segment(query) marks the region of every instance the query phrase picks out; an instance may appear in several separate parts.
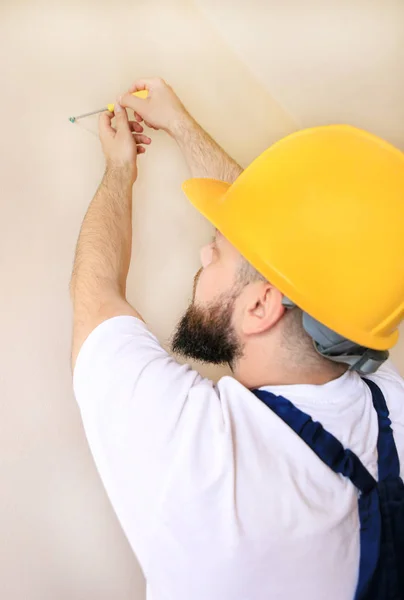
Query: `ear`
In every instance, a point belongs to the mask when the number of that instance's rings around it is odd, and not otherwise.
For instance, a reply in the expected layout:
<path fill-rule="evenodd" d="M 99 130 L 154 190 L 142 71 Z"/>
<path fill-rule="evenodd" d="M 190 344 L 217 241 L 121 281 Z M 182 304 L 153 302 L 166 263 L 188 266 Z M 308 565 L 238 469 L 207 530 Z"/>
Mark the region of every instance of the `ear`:
<path fill-rule="evenodd" d="M 269 330 L 277 324 L 284 314 L 286 309 L 282 303 L 283 295 L 280 291 L 269 283 L 263 282 L 257 282 L 249 285 L 245 288 L 244 307 L 242 321 L 242 332 L 246 335 L 250 335 L 259 334 Z"/>

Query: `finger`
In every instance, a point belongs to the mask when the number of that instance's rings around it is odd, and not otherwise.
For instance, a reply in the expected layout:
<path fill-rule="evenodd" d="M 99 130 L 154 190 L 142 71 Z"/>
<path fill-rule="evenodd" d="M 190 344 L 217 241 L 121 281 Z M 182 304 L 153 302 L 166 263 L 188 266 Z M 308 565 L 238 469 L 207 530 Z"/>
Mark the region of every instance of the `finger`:
<path fill-rule="evenodd" d="M 137 144 L 147 144 L 147 145 L 151 144 L 152 141 L 151 138 L 145 135 L 138 134 L 134 134 L 133 136 Z"/>
<path fill-rule="evenodd" d="M 139 123 L 143 121 L 143 119 L 140 114 L 139 114 L 136 112 L 134 112 L 134 116 L 135 118 Z"/>
<path fill-rule="evenodd" d="M 131 130 L 137 133 L 142 133 L 144 130 L 143 126 L 139 123 L 136 121 L 130 121 L 129 124 Z"/>
<path fill-rule="evenodd" d="M 137 154 L 142 154 L 146 152 L 146 148 L 144 146 L 138 145 L 137 148 Z"/>
<path fill-rule="evenodd" d="M 100 137 L 114 136 L 116 132 L 114 128 L 112 127 L 111 122 L 114 115 L 110 112 L 107 111 L 100 114 L 98 123 L 99 127 L 99 133 Z"/>
<path fill-rule="evenodd" d="M 125 109 L 121 105 L 117 100 L 114 107 L 115 117 L 115 124 L 117 132 L 126 130 L 130 130 L 129 121 L 127 113 Z"/>
<path fill-rule="evenodd" d="M 137 80 L 136 80 L 129 89 L 130 94 L 131 93 L 142 90 L 150 90 L 153 85 L 154 84 L 155 84 L 158 78 L 141 78 Z"/>
<path fill-rule="evenodd" d="M 148 104 L 147 104 L 149 100 L 147 98 L 145 99 L 139 98 L 135 96 L 130 93 L 126 93 L 121 96 L 120 102 L 123 107 L 130 108 L 141 115 L 143 111 Z"/>

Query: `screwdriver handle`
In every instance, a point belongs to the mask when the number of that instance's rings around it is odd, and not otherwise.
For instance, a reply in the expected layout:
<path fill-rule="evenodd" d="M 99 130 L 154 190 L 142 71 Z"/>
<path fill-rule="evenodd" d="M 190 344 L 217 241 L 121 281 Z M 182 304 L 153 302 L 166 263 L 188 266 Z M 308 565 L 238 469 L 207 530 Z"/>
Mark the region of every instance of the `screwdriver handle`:
<path fill-rule="evenodd" d="M 148 95 L 148 90 L 140 90 L 131 94 L 135 96 L 136 96 L 143 99 L 146 99 Z M 112 103 L 107 106 L 109 112 L 114 113 L 114 106 L 116 106 Z"/>

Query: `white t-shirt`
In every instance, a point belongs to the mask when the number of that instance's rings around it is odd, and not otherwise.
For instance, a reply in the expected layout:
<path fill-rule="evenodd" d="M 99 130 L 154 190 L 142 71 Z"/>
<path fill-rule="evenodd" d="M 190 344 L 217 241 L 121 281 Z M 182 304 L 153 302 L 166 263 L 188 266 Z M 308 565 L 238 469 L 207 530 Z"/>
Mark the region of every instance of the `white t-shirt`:
<path fill-rule="evenodd" d="M 99 472 L 115 511 L 146 576 L 149 600 L 288 600 L 297 598 L 315 600 L 352 600 L 357 583 L 359 554 L 359 526 L 356 489 L 348 480 L 330 470 L 269 408 L 232 377 L 224 377 L 216 385 L 185 365 L 180 365 L 165 352 L 143 322 L 133 317 L 123 316 L 105 321 L 91 333 L 80 351 L 74 374 L 74 389 L 81 411 L 87 437 Z M 282 386 L 263 388 L 287 398 L 319 422 L 359 457 L 373 476 L 377 479 L 377 417 L 373 408 L 369 389 L 357 374 L 350 372 L 323 386 L 305 385 Z M 404 382 L 391 365 L 387 363 L 372 378 L 382 389 L 387 401 L 404 477 Z"/>

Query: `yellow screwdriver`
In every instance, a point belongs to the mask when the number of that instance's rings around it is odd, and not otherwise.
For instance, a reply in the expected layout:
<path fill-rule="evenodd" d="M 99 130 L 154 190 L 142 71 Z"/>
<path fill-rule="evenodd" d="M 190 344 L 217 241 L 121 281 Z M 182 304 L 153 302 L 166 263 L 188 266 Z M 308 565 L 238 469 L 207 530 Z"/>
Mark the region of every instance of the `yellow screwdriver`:
<path fill-rule="evenodd" d="M 69 120 L 71 123 L 75 123 L 78 119 L 82 119 L 82 118 L 103 112 L 108 111 L 112 113 L 114 112 L 114 104 L 112 103 L 113 104 L 108 104 L 107 107 L 100 110 L 95 111 L 87 113 L 74 117 L 70 117 Z M 133 93 L 132 95 L 136 96 L 143 99 L 146 99 L 148 95 L 148 90 L 140 90 L 138 91 Z"/>

